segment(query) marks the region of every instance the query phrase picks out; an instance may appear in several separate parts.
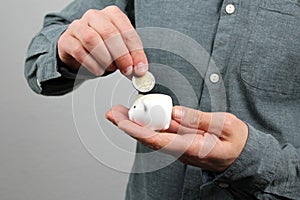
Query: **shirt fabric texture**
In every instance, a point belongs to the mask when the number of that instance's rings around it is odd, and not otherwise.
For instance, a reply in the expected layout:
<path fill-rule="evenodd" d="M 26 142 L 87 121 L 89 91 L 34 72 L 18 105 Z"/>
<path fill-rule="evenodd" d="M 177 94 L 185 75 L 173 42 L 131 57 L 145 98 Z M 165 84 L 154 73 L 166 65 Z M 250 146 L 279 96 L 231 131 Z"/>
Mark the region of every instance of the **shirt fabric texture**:
<path fill-rule="evenodd" d="M 180 199 L 184 200 L 203 199 L 300 199 L 300 72 L 300 0 L 190 0 L 186 1 L 178 0 L 134 0 L 75 0 L 59 13 L 48 14 L 45 18 L 42 30 L 33 38 L 27 53 L 25 67 L 25 76 L 30 86 L 35 92 L 45 95 L 61 95 L 73 90 L 75 73 L 67 69 L 57 58 L 57 42 L 60 36 L 72 21 L 80 18 L 89 9 L 102 9 L 109 5 L 116 5 L 126 13 L 136 28 L 153 27 L 172 29 L 188 36 L 198 42 L 211 56 L 217 67 L 218 71 L 210 67 L 212 62 L 208 61 L 204 77 L 201 77 L 189 63 L 181 57 L 162 50 L 152 49 L 145 49 L 149 62 L 171 66 L 186 78 L 197 96 L 197 101 L 191 100 L 185 92 L 185 85 L 182 83 L 182 90 L 176 91 L 176 95 L 166 87 L 157 85 L 152 92 L 164 93 L 173 97 L 175 104 L 210 112 L 216 110 L 211 107 L 211 95 L 218 95 L 221 88 L 219 84 L 224 83 L 226 95 L 226 112 L 232 113 L 249 125 L 249 134 L 246 145 L 238 159 L 225 171 L 221 173 L 215 173 L 181 163 L 177 161 L 157 171 L 144 173 L 130 173 L 125 199 L 134 200 Z M 150 66 L 149 70 L 154 74 L 158 82 L 166 82 L 166 75 L 171 85 L 179 79 L 164 69 L 158 70 Z M 133 167 L 147 168 L 154 161 L 137 156 Z M 165 162 L 171 157 L 163 153 L 154 158 L 158 162 Z M 153 151 L 137 142 L 137 152 L 142 153 Z M 215 73 L 220 75 L 222 81 L 211 83 L 210 76 Z M 232 14 L 225 13 L 227 4 L 233 4 L 236 9 Z M 88 78 L 82 77 L 75 87 Z"/>

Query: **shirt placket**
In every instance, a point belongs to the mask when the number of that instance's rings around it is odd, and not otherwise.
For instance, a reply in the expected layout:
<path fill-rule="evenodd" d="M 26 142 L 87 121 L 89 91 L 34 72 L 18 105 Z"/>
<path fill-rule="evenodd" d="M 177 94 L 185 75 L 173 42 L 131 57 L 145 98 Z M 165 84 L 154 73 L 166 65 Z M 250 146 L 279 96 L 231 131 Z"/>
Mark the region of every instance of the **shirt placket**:
<path fill-rule="evenodd" d="M 216 63 L 213 58 L 210 60 L 205 77 L 203 77 L 205 81 L 205 87 L 203 88 L 202 95 L 199 102 L 200 110 L 209 111 L 215 111 L 226 110 L 226 98 L 224 98 L 225 93 L 224 89 L 224 85 L 222 85 L 222 72 L 225 69 L 227 56 L 226 52 L 230 51 L 231 46 L 230 42 L 232 30 L 232 25 L 233 27 L 235 23 L 236 13 L 238 12 L 239 0 L 234 0 L 232 1 L 224 1 L 221 8 L 220 13 L 219 23 L 216 30 L 212 53 L 212 58 L 215 56 L 217 59 Z M 187 200 L 190 199 L 203 199 L 207 198 L 206 193 L 202 191 L 203 189 L 201 185 L 203 185 L 202 179 L 209 180 L 211 179 L 208 177 L 202 177 L 208 175 L 206 173 L 202 173 L 200 168 L 196 168 L 188 165 L 186 169 L 183 192 L 183 199 Z M 217 196 L 218 190 L 215 190 L 215 193 L 211 193 L 217 185 L 216 186 L 213 185 L 205 189 L 210 192 L 210 197 Z"/>
<path fill-rule="evenodd" d="M 222 5 L 219 22 L 212 50 L 212 55 L 205 78 L 205 86 L 202 92 L 202 97 L 199 102 L 200 110 L 211 112 L 220 111 L 228 112 L 227 91 L 233 89 L 228 87 L 227 83 L 233 79 L 231 78 L 238 79 L 238 77 L 231 74 L 228 77 L 228 73 L 230 73 L 239 65 L 244 46 L 243 42 L 247 41 L 247 35 L 248 35 L 246 27 L 249 19 L 253 17 L 258 4 L 260 0 L 255 0 L 251 2 L 243 2 L 239 0 L 225 0 Z M 200 195 L 199 199 L 232 199 L 230 192 L 230 182 L 217 178 L 212 181 L 204 182 L 200 187 Z M 203 176 L 208 176 L 208 173 L 203 172 Z M 209 178 L 204 178 L 205 180 L 209 180 Z"/>

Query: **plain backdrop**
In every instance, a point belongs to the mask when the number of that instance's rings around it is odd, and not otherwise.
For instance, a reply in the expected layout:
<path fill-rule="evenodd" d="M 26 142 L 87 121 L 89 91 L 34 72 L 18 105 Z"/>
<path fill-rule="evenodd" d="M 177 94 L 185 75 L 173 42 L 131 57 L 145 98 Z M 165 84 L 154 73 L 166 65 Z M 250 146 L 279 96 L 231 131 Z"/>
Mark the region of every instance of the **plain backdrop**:
<path fill-rule="evenodd" d="M 30 90 L 23 76 L 24 61 L 27 47 L 31 39 L 41 28 L 43 17 L 46 13 L 59 11 L 71 1 L 69 0 L 10 0 L 1 2 L 0 35 L 1 47 L 0 45 L 1 59 L 0 88 L 1 93 L 0 104 L 0 191 L 0 200 L 74 200 L 119 199 L 123 200 L 129 173 L 124 173 L 106 166 L 93 157 L 86 149 L 81 141 L 74 122 L 72 104 L 72 93 L 59 97 L 45 97 L 37 95 Z M 110 103 L 128 103 L 128 96 L 132 91 L 130 82 L 126 80 L 121 80 L 122 84 L 116 85 L 117 80 L 120 84 L 120 76 L 117 74 L 103 79 L 94 95 L 96 119 L 105 127 L 104 133 L 111 136 L 112 142 L 124 149 L 133 152 L 135 147 L 135 142 L 104 119 L 105 112 L 109 107 Z M 123 162 L 128 164 L 132 163 L 133 157 L 125 157 L 115 152 L 103 151 L 104 157 Z M 96 90 L 91 85 L 93 81 L 84 84 L 77 90 L 83 93 L 92 89 Z M 83 106 L 91 102 L 89 97 L 79 99 Z M 114 97 L 107 100 L 106 95 L 110 95 L 111 90 L 116 84 Z M 103 135 L 99 134 L 99 148 L 107 144 L 101 144 Z M 85 131 L 89 132 L 88 125 Z M 83 125 L 85 120 L 80 120 Z"/>

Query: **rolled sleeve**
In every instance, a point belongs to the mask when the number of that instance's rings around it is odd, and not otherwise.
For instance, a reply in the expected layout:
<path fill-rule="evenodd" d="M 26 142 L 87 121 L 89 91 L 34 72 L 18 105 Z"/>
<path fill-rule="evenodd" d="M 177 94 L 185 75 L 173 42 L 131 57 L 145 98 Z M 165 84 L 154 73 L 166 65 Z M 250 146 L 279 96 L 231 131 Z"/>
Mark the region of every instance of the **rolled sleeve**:
<path fill-rule="evenodd" d="M 299 151 L 289 144 L 281 145 L 279 143 L 273 136 L 262 132 L 249 125 L 249 136 L 245 147 L 238 158 L 225 172 L 218 175 L 214 181 L 215 185 L 221 185 L 225 183 L 229 186 L 226 190 L 227 190 L 235 195 L 233 196 L 246 197 L 254 196 L 259 199 L 263 199 L 268 195 L 274 199 L 281 198 L 295 199 L 299 198 L 300 194 L 299 188 L 300 184 L 299 167 L 300 167 L 299 160 Z"/>
<path fill-rule="evenodd" d="M 124 11 L 128 1 L 122 0 L 123 1 L 108 0 L 102 1 L 92 0 L 88 1 L 77 0 L 73 1 L 59 13 L 52 13 L 45 16 L 42 30 L 33 38 L 29 46 L 26 57 L 24 75 L 29 85 L 34 92 L 45 95 L 60 95 L 65 94 L 71 91 L 85 80 L 96 77 L 84 69 L 80 73 L 79 77 L 77 71 L 72 71 L 61 62 L 58 56 L 57 49 L 57 43 L 61 35 L 67 28 L 71 22 L 82 17 L 85 12 L 90 9 L 102 9 L 109 5 L 117 5 Z M 108 72 L 103 75 L 109 74 Z"/>
<path fill-rule="evenodd" d="M 27 56 L 25 63 L 25 76 L 27 80 L 29 85 L 35 93 L 42 94 L 42 88 L 43 82 L 60 77 L 62 76 L 58 69 L 57 52 L 57 43 L 58 39 L 62 33 L 67 29 L 67 25 L 56 25 L 42 31 L 34 37 L 28 49 Z"/>

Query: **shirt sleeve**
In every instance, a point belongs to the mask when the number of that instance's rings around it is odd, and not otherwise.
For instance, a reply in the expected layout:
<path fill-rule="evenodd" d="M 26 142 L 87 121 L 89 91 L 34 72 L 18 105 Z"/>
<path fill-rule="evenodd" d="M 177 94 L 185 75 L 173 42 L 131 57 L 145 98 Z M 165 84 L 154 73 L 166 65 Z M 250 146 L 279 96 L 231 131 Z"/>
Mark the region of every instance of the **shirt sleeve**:
<path fill-rule="evenodd" d="M 85 72 L 86 76 L 80 77 L 77 76 L 77 71 L 71 71 L 59 60 L 57 50 L 57 43 L 60 36 L 68 27 L 71 22 L 82 17 L 85 12 L 90 9 L 102 9 L 110 5 L 116 5 L 119 7 L 125 12 L 127 5 L 127 0 L 76 0 L 71 3 L 59 13 L 52 13 L 45 16 L 43 26 L 41 30 L 32 40 L 30 44 L 26 55 L 24 75 L 29 85 L 34 92 L 45 95 L 61 95 L 70 92 L 85 80 L 91 78 L 95 78 L 91 73 Z"/>
<path fill-rule="evenodd" d="M 224 184 L 229 186 L 225 189 L 234 196 L 244 199 L 254 198 L 261 199 L 298 199 L 300 196 L 300 192 L 299 188 L 300 184 L 300 150 L 295 148 L 294 146 L 288 143 L 284 144 L 280 144 L 273 136 L 260 131 L 249 125 L 249 136 L 246 145 L 241 154 L 238 158 L 225 172 L 218 175 L 214 181 L 217 185 Z"/>

